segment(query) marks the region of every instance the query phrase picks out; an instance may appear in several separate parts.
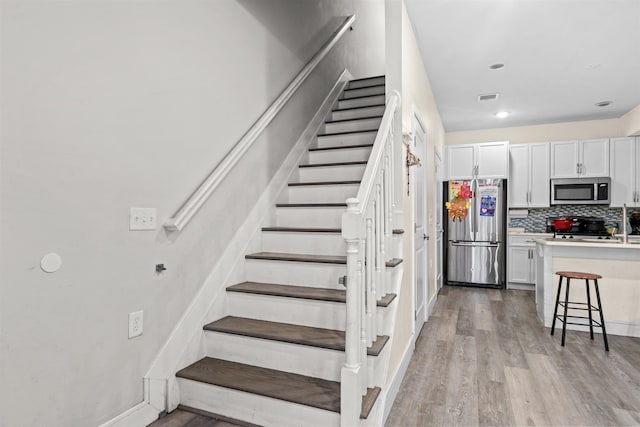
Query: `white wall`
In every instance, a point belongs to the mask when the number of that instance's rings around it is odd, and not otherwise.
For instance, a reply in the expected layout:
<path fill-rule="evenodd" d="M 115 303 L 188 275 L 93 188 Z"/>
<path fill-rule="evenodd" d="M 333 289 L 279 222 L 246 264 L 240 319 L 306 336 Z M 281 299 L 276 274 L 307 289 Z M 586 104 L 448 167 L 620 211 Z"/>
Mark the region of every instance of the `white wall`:
<path fill-rule="evenodd" d="M 582 121 L 537 125 L 488 129 L 467 131 L 451 132 L 446 133 L 446 144 L 451 145 L 469 143 L 486 142 L 507 140 L 514 143 L 548 142 L 581 139 L 591 139 L 623 136 L 627 135 L 623 128 L 621 119 L 605 119 L 599 120 Z"/>
<path fill-rule="evenodd" d="M 427 129 L 427 158 L 421 169 L 411 168 L 411 191 L 407 197 L 407 177 L 406 163 L 403 156 L 402 187 L 402 203 L 404 215 L 404 230 L 403 245 L 404 273 L 401 293 L 399 297 L 398 316 L 394 333 L 394 338 L 389 371 L 389 376 L 394 374 L 403 357 L 403 353 L 413 336 L 412 332 L 420 327 L 414 324 L 414 283 L 415 279 L 414 268 L 414 191 L 415 173 L 426 173 L 428 200 L 428 232 L 430 236 L 435 236 L 435 207 L 432 202 L 435 189 L 435 176 L 433 150 L 435 146 L 441 150 L 444 144 L 444 130 L 421 55 L 417 46 L 414 31 L 403 1 L 400 20 L 402 24 L 401 58 L 402 68 L 402 127 L 405 132 L 412 131 L 413 127 L 412 122 L 414 109 L 420 115 Z M 428 242 L 429 268 L 428 279 L 429 295 L 433 298 L 436 292 L 434 256 L 435 252 L 435 237 Z"/>
<path fill-rule="evenodd" d="M 2 1 L 1 33 L 0 270 L 0 343 L 1 425 L 87 426 L 100 424 L 142 401 L 142 378 L 155 355 L 247 214 L 344 67 L 357 77 L 384 73 L 384 6 L 382 1 L 215 0 L 166 0 L 150 2 L 97 0 L 37 1 Z M 348 14 L 357 14 L 355 31 L 348 33 L 240 163 L 183 233 L 169 236 L 160 228 L 151 232 L 128 232 L 129 206 L 157 207 L 160 221 L 171 215 L 267 107 Z M 144 335 L 127 340 L 127 313 L 144 309 Z M 38 267 L 42 255 L 55 251 L 63 257 L 62 269 L 47 275 Z M 154 264 L 163 262 L 168 270 L 160 276 L 154 272 Z"/>

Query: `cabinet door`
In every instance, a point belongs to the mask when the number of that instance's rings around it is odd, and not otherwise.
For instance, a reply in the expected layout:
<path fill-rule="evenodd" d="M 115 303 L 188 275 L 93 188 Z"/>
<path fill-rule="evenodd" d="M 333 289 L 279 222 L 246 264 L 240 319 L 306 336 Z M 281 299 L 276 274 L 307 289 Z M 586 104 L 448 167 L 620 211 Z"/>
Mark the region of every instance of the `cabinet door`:
<path fill-rule="evenodd" d="M 509 143 L 504 141 L 499 142 L 477 144 L 476 149 L 476 164 L 478 167 L 477 172 L 478 178 L 508 178 L 509 152 Z"/>
<path fill-rule="evenodd" d="M 537 143 L 529 145 L 529 192 L 529 207 L 534 207 L 538 208 L 550 206 L 550 172 L 549 147 L 549 143 Z"/>
<path fill-rule="evenodd" d="M 564 142 L 557 142 L 551 143 L 551 178 L 567 178 L 578 177 L 579 151 L 579 145 L 578 141 L 566 141 Z"/>
<path fill-rule="evenodd" d="M 447 170 L 448 180 L 472 179 L 475 164 L 474 147 L 473 145 L 460 145 L 458 146 L 449 146 L 447 149 Z"/>
<path fill-rule="evenodd" d="M 509 156 L 510 160 L 509 169 L 508 198 L 508 207 L 528 207 L 529 197 L 529 148 L 527 144 L 519 144 L 517 145 L 511 145 L 509 149 Z"/>
<path fill-rule="evenodd" d="M 622 207 L 625 202 L 628 206 L 634 203 L 635 194 L 637 188 L 635 176 L 635 172 L 637 165 L 637 151 L 635 138 L 631 137 L 625 138 L 612 138 L 610 144 L 610 152 L 611 156 L 610 160 L 611 182 L 611 207 Z"/>
<path fill-rule="evenodd" d="M 514 283 L 529 284 L 533 283 L 532 276 L 532 265 L 531 252 L 532 248 L 521 246 L 511 246 L 509 249 L 509 273 L 508 282 Z"/>
<path fill-rule="evenodd" d="M 596 139 L 594 140 L 590 140 L 580 141 L 581 160 L 580 177 L 609 177 L 609 139 Z"/>

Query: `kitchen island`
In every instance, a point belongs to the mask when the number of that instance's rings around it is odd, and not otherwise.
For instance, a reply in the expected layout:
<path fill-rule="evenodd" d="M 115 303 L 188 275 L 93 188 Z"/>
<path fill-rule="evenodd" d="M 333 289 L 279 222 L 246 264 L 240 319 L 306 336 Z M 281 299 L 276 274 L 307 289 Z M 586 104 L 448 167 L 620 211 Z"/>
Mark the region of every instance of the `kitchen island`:
<path fill-rule="evenodd" d="M 546 327 L 551 327 L 558 283 L 557 271 L 577 271 L 593 273 L 603 276 L 599 281 L 603 310 L 608 334 L 640 337 L 640 240 L 629 243 L 605 243 L 594 241 L 576 241 L 560 239 L 536 239 L 536 266 L 537 270 L 536 291 L 536 307 L 538 315 Z M 570 293 L 570 300 L 586 302 L 586 294 L 583 280 L 573 280 Z M 587 327 L 568 324 L 566 329 L 588 330 Z M 562 322 L 556 322 L 556 327 L 562 327 Z M 593 330 L 599 332 L 599 327 Z"/>

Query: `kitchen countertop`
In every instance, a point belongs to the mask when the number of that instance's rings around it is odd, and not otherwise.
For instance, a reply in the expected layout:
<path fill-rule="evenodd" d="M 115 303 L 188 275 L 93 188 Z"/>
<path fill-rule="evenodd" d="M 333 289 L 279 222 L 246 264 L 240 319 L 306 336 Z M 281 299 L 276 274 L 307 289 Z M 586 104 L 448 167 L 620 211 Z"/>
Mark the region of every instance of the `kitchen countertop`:
<path fill-rule="evenodd" d="M 590 248 L 603 248 L 620 250 L 621 249 L 631 249 L 640 250 L 640 240 L 632 240 L 628 243 L 622 243 L 622 241 L 616 242 L 608 241 L 596 241 L 599 239 L 588 240 L 559 239 L 549 238 L 541 238 L 539 239 L 535 239 L 536 243 L 549 246 L 569 247 Z M 638 255 L 640 258 L 640 253 Z"/>
<path fill-rule="evenodd" d="M 521 231 L 517 231 L 513 230 L 512 231 L 508 231 L 508 235 L 511 236 L 525 236 L 540 237 L 540 238 L 553 236 L 553 233 L 532 232 Z"/>

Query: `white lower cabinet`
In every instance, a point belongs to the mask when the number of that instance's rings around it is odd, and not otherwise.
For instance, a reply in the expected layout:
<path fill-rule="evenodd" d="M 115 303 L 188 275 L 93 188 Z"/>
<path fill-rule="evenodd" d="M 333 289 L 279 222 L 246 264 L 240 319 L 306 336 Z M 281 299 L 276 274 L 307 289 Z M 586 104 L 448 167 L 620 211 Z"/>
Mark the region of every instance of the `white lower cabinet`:
<path fill-rule="evenodd" d="M 507 263 L 507 289 L 531 290 L 535 291 L 536 275 L 535 246 L 534 238 L 542 238 L 551 236 L 542 234 L 538 236 L 527 235 L 509 236 L 508 240 Z"/>

